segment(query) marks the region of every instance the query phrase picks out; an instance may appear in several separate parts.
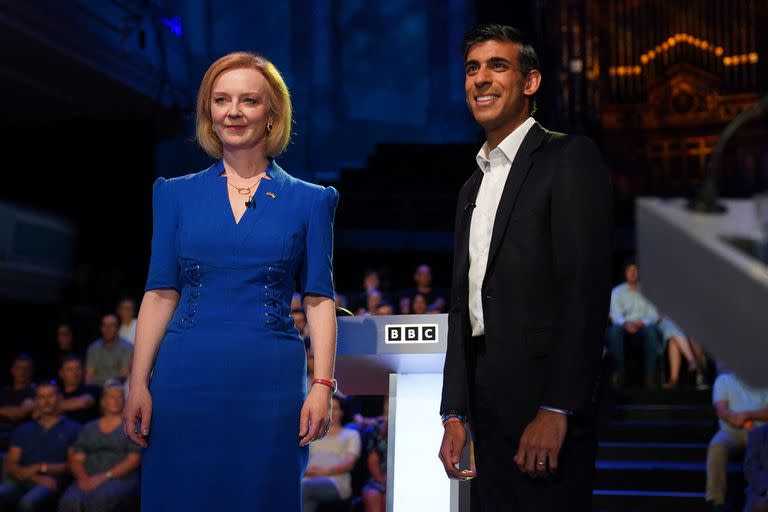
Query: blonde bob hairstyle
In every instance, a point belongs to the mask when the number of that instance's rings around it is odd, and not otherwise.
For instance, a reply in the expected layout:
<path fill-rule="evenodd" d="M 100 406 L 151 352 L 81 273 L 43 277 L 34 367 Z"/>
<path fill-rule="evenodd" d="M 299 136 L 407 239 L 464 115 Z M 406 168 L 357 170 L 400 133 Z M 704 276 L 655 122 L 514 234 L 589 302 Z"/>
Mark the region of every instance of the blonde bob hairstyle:
<path fill-rule="evenodd" d="M 268 158 L 274 158 L 285 150 L 289 144 L 292 118 L 292 110 L 289 91 L 280 73 L 272 63 L 260 55 L 250 52 L 234 52 L 220 58 L 213 63 L 205 73 L 198 91 L 196 113 L 196 139 L 205 152 L 217 159 L 223 156 L 223 147 L 220 140 L 213 130 L 213 125 L 211 117 L 211 99 L 214 81 L 224 72 L 234 69 L 253 69 L 261 73 L 265 78 L 270 86 L 268 96 L 271 113 L 272 129 L 266 135 L 265 153 Z"/>

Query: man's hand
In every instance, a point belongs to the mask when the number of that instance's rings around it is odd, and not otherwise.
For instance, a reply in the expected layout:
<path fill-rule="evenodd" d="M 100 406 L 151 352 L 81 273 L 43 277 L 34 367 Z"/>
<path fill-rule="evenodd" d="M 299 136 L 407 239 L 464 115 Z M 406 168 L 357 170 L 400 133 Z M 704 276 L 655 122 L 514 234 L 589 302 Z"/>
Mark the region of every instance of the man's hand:
<path fill-rule="evenodd" d="M 634 334 L 638 331 L 634 322 L 626 321 L 628 322 L 624 322 L 623 326 L 625 331 L 630 334 Z"/>
<path fill-rule="evenodd" d="M 444 434 L 440 449 L 439 456 L 448 477 L 452 479 L 461 479 L 463 480 L 473 478 L 477 475 L 471 470 L 461 470 L 456 467 L 460 461 L 462 451 L 466 444 L 467 438 L 464 424 L 459 422 L 450 422 L 445 425 L 444 430 Z"/>
<path fill-rule="evenodd" d="M 567 415 L 558 412 L 540 409 L 534 419 L 525 429 L 519 443 L 519 448 L 514 460 L 520 470 L 532 476 L 543 477 L 556 472 L 558 465 L 558 456 L 567 431 Z"/>
<path fill-rule="evenodd" d="M 39 485 L 43 486 L 53 493 L 57 492 L 58 484 L 56 479 L 49 475 L 36 475 L 30 480 Z"/>
<path fill-rule="evenodd" d="M 20 466 L 16 471 L 16 476 L 19 480 L 26 481 L 32 481 L 36 475 L 40 472 L 40 464 L 34 464 L 26 466 Z"/>
<path fill-rule="evenodd" d="M 92 491 L 97 488 L 106 481 L 106 477 L 102 474 L 96 474 L 98 475 L 87 476 L 78 480 L 77 483 L 78 486 L 82 491 L 87 493 Z"/>
<path fill-rule="evenodd" d="M 749 415 L 745 413 L 736 413 L 734 412 L 730 414 L 724 420 L 733 427 L 738 429 L 742 429 L 745 422 L 749 419 Z"/>

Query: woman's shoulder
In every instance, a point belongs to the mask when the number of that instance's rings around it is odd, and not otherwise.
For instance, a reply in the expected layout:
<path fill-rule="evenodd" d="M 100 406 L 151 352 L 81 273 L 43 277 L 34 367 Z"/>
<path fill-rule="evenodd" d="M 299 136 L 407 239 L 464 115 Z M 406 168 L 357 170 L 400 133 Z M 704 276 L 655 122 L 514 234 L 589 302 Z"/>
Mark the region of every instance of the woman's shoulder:
<path fill-rule="evenodd" d="M 183 175 L 168 178 L 160 176 L 155 180 L 153 188 L 156 190 L 161 189 L 168 191 L 177 191 L 194 184 L 200 182 L 212 171 L 216 164 L 214 164 L 205 169 Z"/>
<path fill-rule="evenodd" d="M 303 198 L 314 202 L 323 198 L 330 201 L 338 199 L 338 191 L 332 186 L 325 186 L 317 184 L 297 178 L 280 169 L 285 177 L 286 185 L 296 194 Z"/>

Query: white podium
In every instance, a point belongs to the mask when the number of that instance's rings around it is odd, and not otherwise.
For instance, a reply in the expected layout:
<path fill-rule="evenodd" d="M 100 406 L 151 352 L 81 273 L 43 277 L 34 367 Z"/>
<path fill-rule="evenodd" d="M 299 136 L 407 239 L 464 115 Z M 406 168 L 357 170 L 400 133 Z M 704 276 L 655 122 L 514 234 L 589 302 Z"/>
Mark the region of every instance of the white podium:
<path fill-rule="evenodd" d="M 438 457 L 443 428 L 440 421 L 439 410 L 447 336 L 447 315 L 417 315 L 343 317 L 338 319 L 338 343 L 336 367 L 336 377 L 343 393 L 354 395 L 389 395 L 389 420 L 387 478 L 387 512 L 467 512 L 469 508 L 469 484 L 448 479 Z M 461 466 L 468 466 L 468 449 Z"/>

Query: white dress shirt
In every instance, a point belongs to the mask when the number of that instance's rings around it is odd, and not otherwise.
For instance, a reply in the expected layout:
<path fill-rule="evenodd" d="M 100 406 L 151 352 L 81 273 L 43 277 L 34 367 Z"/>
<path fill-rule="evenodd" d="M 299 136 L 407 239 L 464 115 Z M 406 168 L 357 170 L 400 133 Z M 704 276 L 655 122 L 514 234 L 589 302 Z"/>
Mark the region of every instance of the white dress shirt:
<path fill-rule="evenodd" d="M 476 157 L 477 163 L 483 174 L 482 180 L 475 201 L 475 205 L 471 220 L 469 241 L 468 306 L 472 336 L 480 336 L 485 334 L 482 300 L 482 286 L 486 271 L 494 223 L 501 196 L 513 161 L 523 140 L 535 122 L 534 117 L 529 117 L 490 152 L 487 141 L 482 147 Z"/>

